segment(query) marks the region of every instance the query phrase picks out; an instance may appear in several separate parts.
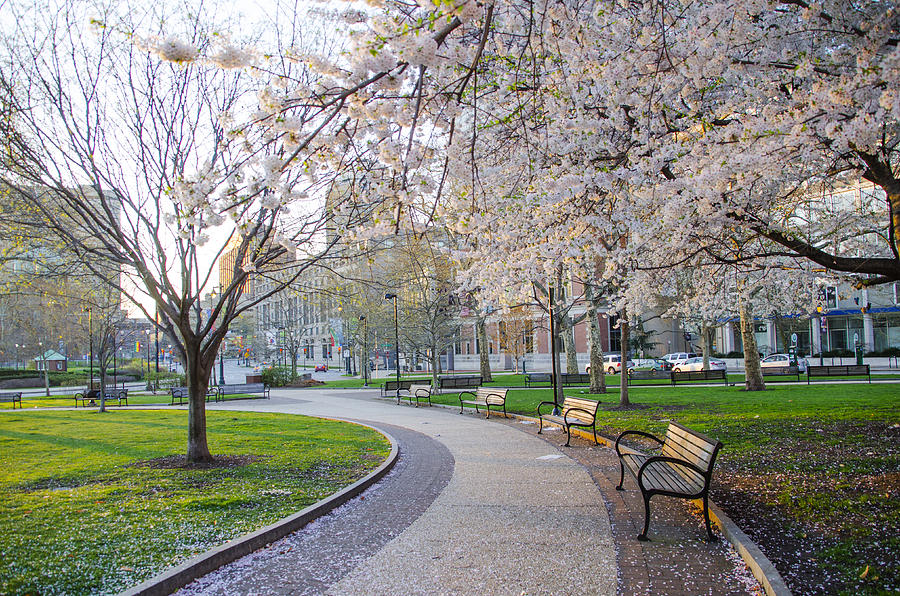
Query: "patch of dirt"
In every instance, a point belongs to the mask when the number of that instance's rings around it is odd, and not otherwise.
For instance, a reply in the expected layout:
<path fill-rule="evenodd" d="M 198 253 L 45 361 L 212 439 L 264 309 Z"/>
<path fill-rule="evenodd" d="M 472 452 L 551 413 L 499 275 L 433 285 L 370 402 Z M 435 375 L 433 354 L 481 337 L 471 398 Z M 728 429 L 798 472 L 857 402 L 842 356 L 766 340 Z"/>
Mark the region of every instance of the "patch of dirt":
<path fill-rule="evenodd" d="M 203 469 L 234 468 L 243 466 L 263 460 L 271 456 L 252 455 L 247 454 L 243 455 L 216 455 L 212 462 L 188 462 L 185 455 L 175 455 L 136 462 L 130 465 L 130 467 L 157 469 Z"/>
<path fill-rule="evenodd" d="M 304 388 L 324 385 L 327 383 L 313 379 L 302 379 L 286 385 L 284 387 L 297 388 Z"/>

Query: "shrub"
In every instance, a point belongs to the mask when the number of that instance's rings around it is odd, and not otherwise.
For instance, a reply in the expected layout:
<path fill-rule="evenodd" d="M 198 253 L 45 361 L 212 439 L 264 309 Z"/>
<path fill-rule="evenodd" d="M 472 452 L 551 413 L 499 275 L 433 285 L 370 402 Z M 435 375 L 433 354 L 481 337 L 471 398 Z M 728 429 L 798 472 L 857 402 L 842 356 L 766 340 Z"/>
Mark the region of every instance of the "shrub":
<path fill-rule="evenodd" d="M 283 387 L 292 381 L 290 368 L 284 367 L 275 367 L 273 368 L 264 369 L 261 373 L 263 382 L 271 387 Z"/>

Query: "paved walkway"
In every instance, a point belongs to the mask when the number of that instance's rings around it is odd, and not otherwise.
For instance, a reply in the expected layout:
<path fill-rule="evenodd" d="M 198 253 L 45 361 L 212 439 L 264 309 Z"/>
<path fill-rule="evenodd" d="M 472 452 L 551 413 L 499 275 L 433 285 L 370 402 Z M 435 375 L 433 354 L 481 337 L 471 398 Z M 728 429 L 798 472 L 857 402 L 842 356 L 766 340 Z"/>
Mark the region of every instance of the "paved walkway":
<path fill-rule="evenodd" d="M 292 535 L 194 582 L 183 590 L 184 594 L 630 594 L 743 594 L 754 591 L 723 545 L 704 542 L 702 526 L 683 506 L 650 523 L 653 542 L 643 545 L 634 539 L 634 490 L 621 494 L 609 484 L 610 450 L 583 444 L 560 451 L 561 433 L 537 436 L 533 425 L 490 422 L 476 415 L 462 415 L 444 408 L 412 407 L 377 398 L 378 391 L 274 390 L 272 400 L 212 406 L 253 411 L 274 411 L 333 417 L 336 413 L 371 424 L 393 435 L 400 444 L 400 460 L 388 476 L 363 495 Z"/>

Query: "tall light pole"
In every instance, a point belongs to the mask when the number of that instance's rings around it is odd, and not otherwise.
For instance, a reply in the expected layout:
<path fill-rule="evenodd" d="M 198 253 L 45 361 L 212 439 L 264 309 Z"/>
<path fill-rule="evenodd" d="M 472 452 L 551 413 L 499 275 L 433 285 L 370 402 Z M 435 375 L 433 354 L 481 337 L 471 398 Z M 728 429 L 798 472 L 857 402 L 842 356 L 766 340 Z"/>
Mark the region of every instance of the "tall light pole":
<path fill-rule="evenodd" d="M 360 315 L 359 320 L 363 325 L 363 343 L 360 361 L 364 376 L 364 387 L 368 387 L 368 374 L 367 329 L 367 319 L 365 315 Z"/>
<path fill-rule="evenodd" d="M 399 337 L 398 314 L 398 296 L 394 293 L 385 293 L 385 300 L 393 300 L 394 308 L 395 336 L 395 349 L 397 389 L 397 398 L 399 404 L 400 384 L 400 372 L 399 349 Z"/>
<path fill-rule="evenodd" d="M 87 310 L 89 318 L 89 351 L 90 355 L 88 392 L 93 389 L 93 346 L 92 323 L 92 311 L 91 307 L 88 307 Z"/>
<path fill-rule="evenodd" d="M 554 303 L 554 288 L 551 284 L 548 289 L 548 307 L 550 322 L 550 350 L 553 380 L 554 407 L 553 414 L 558 415 L 559 394 L 561 389 L 558 371 L 558 362 L 557 353 L 555 319 L 553 307 Z"/>
<path fill-rule="evenodd" d="M 158 324 L 159 320 L 158 313 L 158 306 L 157 304 L 155 314 L 154 328 L 155 340 L 155 366 L 157 378 L 158 383 L 159 373 L 159 329 Z"/>
<path fill-rule="evenodd" d="M 25 346 L 20 346 L 20 344 L 16 343 L 15 346 L 16 353 L 15 358 L 15 367 L 17 371 L 18 369 L 19 355 L 19 348 Z"/>

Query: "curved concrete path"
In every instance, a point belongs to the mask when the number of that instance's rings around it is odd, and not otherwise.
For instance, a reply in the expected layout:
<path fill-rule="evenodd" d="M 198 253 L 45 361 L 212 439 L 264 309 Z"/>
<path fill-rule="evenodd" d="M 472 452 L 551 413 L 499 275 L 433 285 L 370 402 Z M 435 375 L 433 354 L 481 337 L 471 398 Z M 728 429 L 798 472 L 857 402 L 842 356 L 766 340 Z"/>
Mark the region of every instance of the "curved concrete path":
<path fill-rule="evenodd" d="M 398 406 L 388 400 L 372 399 L 378 392 L 326 390 L 274 390 L 272 400 L 227 403 L 212 408 L 283 412 L 360 420 L 390 432 L 400 441 L 400 462 L 384 480 L 362 496 L 285 539 L 209 574 L 185 588 L 184 594 L 511 594 L 615 594 L 617 583 L 616 558 L 608 514 L 603 499 L 586 469 L 541 439 L 504 425 L 485 426 L 485 420 L 440 408 Z"/>

